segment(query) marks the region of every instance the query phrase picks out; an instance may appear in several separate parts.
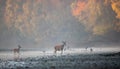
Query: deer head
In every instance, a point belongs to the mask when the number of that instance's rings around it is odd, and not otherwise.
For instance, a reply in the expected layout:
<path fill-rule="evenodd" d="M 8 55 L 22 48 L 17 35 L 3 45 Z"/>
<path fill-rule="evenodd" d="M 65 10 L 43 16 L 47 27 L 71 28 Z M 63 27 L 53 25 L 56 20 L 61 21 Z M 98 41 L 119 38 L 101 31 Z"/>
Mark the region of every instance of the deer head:
<path fill-rule="evenodd" d="M 64 41 L 62 41 L 64 47 L 66 44 L 66 42 Z"/>
<path fill-rule="evenodd" d="M 18 46 L 19 50 L 21 47 L 19 44 Z"/>

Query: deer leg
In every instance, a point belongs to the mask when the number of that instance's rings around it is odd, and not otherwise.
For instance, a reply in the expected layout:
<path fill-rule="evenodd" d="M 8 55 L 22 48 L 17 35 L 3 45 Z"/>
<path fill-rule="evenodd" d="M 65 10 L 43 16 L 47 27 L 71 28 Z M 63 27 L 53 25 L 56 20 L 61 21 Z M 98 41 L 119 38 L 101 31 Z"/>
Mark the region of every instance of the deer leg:
<path fill-rule="evenodd" d="M 16 55 L 14 51 L 14 61 L 16 59 Z"/>
<path fill-rule="evenodd" d="M 56 50 L 53 52 L 56 53 Z"/>
<path fill-rule="evenodd" d="M 63 50 L 61 50 L 61 55 L 63 52 Z"/>
<path fill-rule="evenodd" d="M 18 53 L 18 59 L 20 59 L 20 53 Z"/>

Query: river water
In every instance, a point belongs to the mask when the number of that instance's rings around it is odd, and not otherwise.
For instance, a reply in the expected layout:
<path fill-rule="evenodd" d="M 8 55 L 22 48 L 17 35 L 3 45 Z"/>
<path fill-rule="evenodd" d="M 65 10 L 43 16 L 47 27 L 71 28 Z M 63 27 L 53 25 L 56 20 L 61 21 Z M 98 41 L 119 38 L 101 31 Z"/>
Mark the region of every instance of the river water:
<path fill-rule="evenodd" d="M 65 50 L 63 54 L 63 55 L 70 54 L 90 54 L 103 53 L 117 52 L 120 52 L 120 48 L 91 48 L 94 50 L 91 52 L 89 47 L 87 50 L 84 48 L 72 48 L 68 50 Z M 27 50 L 25 51 L 20 51 L 20 58 L 24 58 L 33 57 L 42 56 L 40 57 L 44 56 L 53 55 L 61 55 L 61 52 L 58 51 L 57 54 L 54 53 L 54 50 L 48 51 L 42 52 L 44 51 L 40 51 L 36 50 L 38 51 L 34 50 L 34 51 Z M 13 51 L 0 51 L 0 59 L 5 60 L 10 59 L 14 59 L 15 55 L 14 55 Z"/>

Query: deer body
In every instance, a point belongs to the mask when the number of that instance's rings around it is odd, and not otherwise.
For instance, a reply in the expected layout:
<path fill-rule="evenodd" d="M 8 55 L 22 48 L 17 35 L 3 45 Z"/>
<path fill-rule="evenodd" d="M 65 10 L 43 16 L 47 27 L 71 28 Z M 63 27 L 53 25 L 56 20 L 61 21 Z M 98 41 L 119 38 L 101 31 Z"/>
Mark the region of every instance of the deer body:
<path fill-rule="evenodd" d="M 56 45 L 54 48 L 55 50 L 55 54 L 57 51 L 61 51 L 61 55 L 63 52 L 64 47 L 66 44 L 66 42 L 61 42 L 64 44 L 60 45 Z"/>
<path fill-rule="evenodd" d="M 15 55 L 15 53 L 19 53 L 20 52 L 20 48 L 22 47 L 18 46 L 18 48 L 15 48 L 13 49 L 14 53 Z"/>
<path fill-rule="evenodd" d="M 13 51 L 15 52 L 13 53 L 19 53 L 20 49 L 15 48 Z"/>

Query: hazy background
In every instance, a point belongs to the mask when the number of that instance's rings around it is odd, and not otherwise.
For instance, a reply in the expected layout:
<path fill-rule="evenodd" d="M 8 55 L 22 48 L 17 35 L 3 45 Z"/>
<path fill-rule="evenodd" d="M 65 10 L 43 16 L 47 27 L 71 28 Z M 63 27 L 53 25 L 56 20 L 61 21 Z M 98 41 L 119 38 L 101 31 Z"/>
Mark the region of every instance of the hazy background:
<path fill-rule="evenodd" d="M 67 42 L 67 46 L 69 46 L 73 48 L 80 47 L 87 47 L 85 46 L 94 47 L 120 47 L 120 0 L 0 0 L 0 49 L 9 49 L 17 47 L 17 45 L 21 45 L 23 49 L 24 48 L 28 48 L 47 49 L 53 49 L 54 45 L 61 44 L 61 41 L 65 41 Z"/>

